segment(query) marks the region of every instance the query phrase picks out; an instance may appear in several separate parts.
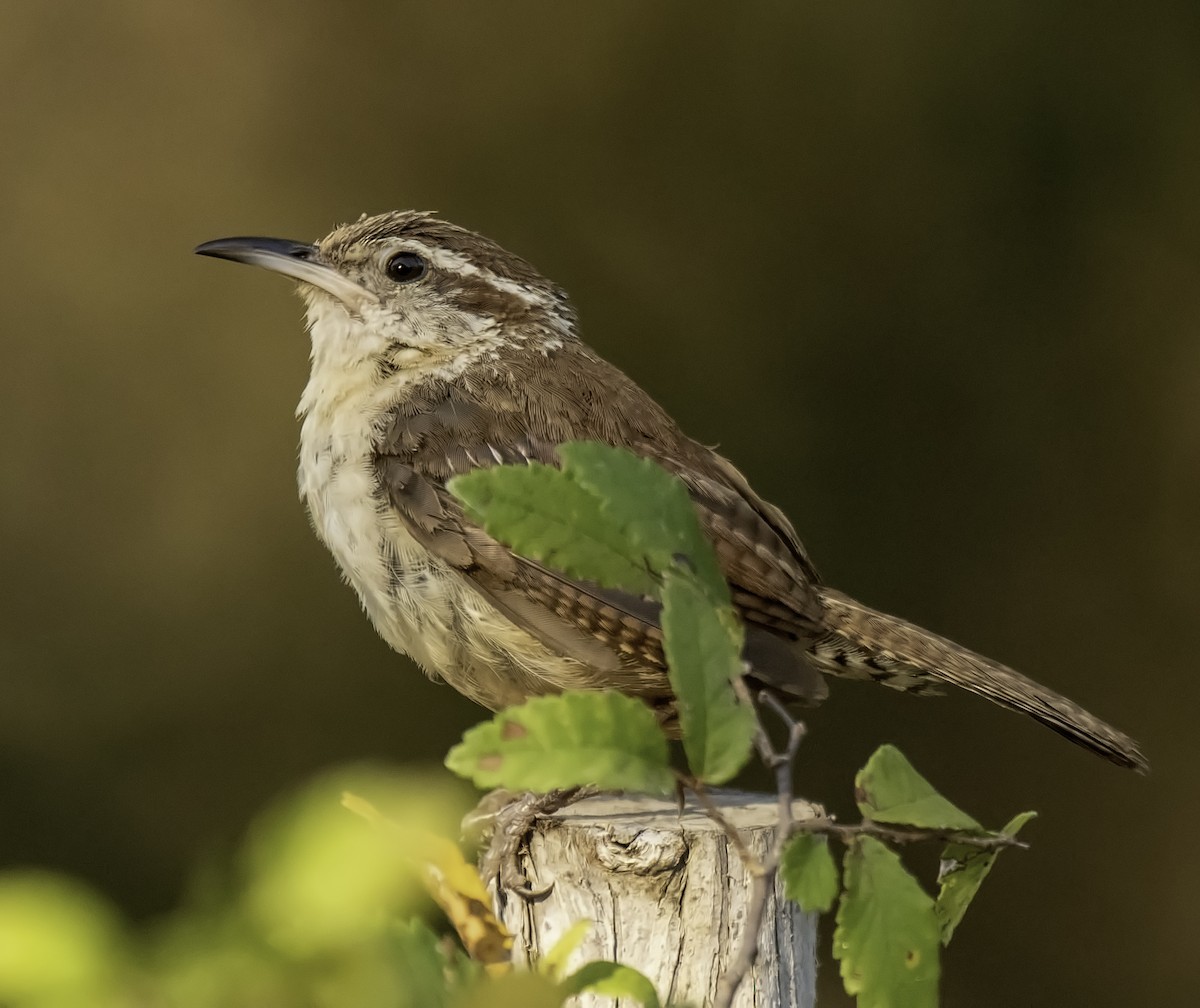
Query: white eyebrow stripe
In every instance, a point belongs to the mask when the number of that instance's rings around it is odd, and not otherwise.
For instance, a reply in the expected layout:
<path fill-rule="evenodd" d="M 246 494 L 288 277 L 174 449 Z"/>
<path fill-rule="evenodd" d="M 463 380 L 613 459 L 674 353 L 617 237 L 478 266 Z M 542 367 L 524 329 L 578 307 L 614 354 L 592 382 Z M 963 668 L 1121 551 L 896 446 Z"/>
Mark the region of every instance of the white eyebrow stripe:
<path fill-rule="evenodd" d="M 429 246 L 421 242 L 411 239 L 405 239 L 396 243 L 396 247 L 418 252 L 437 268 L 466 275 L 474 275 L 480 273 L 479 268 L 467 258 L 444 248 Z"/>
<path fill-rule="evenodd" d="M 466 257 L 444 248 L 433 246 L 411 239 L 404 239 L 396 244 L 395 248 L 415 251 L 425 257 L 432 266 L 438 269 L 464 276 L 480 276 L 500 290 L 519 298 L 528 304 L 548 306 L 552 303 L 545 295 L 523 284 L 500 277 L 491 271 L 480 267 Z"/>

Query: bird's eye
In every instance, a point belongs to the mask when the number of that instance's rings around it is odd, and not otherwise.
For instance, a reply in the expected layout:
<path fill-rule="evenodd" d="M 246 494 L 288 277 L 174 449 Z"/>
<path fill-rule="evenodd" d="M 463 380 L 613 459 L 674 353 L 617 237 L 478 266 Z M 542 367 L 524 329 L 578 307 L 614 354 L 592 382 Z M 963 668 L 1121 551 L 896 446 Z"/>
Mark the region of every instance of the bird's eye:
<path fill-rule="evenodd" d="M 389 279 L 397 283 L 408 283 L 419 279 L 427 272 L 427 263 L 420 255 L 409 251 L 401 251 L 389 258 L 384 267 L 384 272 Z"/>

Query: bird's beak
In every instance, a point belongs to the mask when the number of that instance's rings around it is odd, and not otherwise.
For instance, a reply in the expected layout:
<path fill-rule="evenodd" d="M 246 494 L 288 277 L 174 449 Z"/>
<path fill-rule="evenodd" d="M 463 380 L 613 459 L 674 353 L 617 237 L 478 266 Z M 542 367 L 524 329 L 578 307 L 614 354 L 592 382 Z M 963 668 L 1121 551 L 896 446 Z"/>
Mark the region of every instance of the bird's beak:
<path fill-rule="evenodd" d="M 365 304 L 375 303 L 377 299 L 368 291 L 321 260 L 316 246 L 285 239 L 265 237 L 229 237 L 203 243 L 193 250 L 197 254 L 259 266 L 324 290 L 342 302 L 348 309 L 357 314 Z"/>

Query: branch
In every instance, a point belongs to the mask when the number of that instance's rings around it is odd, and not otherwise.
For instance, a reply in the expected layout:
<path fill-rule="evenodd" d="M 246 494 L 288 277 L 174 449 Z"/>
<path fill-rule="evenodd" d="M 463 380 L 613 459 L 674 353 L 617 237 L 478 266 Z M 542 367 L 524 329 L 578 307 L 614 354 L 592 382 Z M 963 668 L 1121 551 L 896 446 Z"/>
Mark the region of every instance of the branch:
<path fill-rule="evenodd" d="M 791 834 L 810 833 L 833 836 L 848 844 L 860 836 L 870 836 L 874 838 L 900 844 L 922 841 L 935 840 L 955 843 L 988 851 L 1014 847 L 1028 850 L 1029 844 L 1014 837 L 999 833 L 983 835 L 952 830 L 889 826 L 869 820 L 856 824 L 840 824 L 829 817 L 812 819 L 793 824 L 791 828 Z"/>
<path fill-rule="evenodd" d="M 795 826 L 792 811 L 792 783 L 794 762 L 805 733 L 804 725 L 792 717 L 775 697 L 765 691 L 759 693 L 758 701 L 770 707 L 788 729 L 787 742 L 782 752 L 775 749 L 744 681 L 739 678 L 733 684 L 739 700 L 755 710 L 758 726 L 755 741 L 764 765 L 775 773 L 777 790 L 779 820 L 771 849 L 761 863 L 744 862 L 753 877 L 739 949 L 719 981 L 712 1008 L 729 1008 L 739 985 L 753 966 L 758 954 L 758 939 L 769 893 L 772 888 L 785 845 Z M 714 817 L 732 838 L 737 832 L 717 813 Z"/>

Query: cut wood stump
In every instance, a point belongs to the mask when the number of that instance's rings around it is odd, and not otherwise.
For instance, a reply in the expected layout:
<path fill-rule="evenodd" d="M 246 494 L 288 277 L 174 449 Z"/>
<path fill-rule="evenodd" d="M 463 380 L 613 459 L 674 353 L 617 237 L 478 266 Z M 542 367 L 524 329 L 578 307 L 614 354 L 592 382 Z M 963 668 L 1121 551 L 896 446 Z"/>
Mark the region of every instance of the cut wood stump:
<path fill-rule="evenodd" d="M 711 1004 L 721 975 L 740 947 L 752 879 L 727 834 L 692 803 L 680 810 L 676 801 L 642 796 L 598 797 L 582 801 L 538 822 L 520 862 L 534 888 L 553 885 L 546 895 L 529 901 L 510 893 L 499 897 L 498 914 L 514 936 L 514 959 L 519 962 L 544 955 L 577 920 L 590 920 L 594 926 L 569 963 L 569 970 L 595 959 L 613 960 L 640 970 L 652 981 L 662 1001 L 699 1007 Z M 758 958 L 734 1000 L 735 1008 L 810 1008 L 814 1004 L 816 917 L 783 898 L 779 880 L 769 895 L 758 942 Z M 725 818 L 736 827 L 754 856 L 764 858 L 772 843 L 777 811 L 773 796 L 718 791 L 711 796 Z M 797 800 L 793 810 L 797 822 L 820 813 L 820 808 Z M 612 1006 L 613 999 L 581 995 L 579 1005 Z"/>

